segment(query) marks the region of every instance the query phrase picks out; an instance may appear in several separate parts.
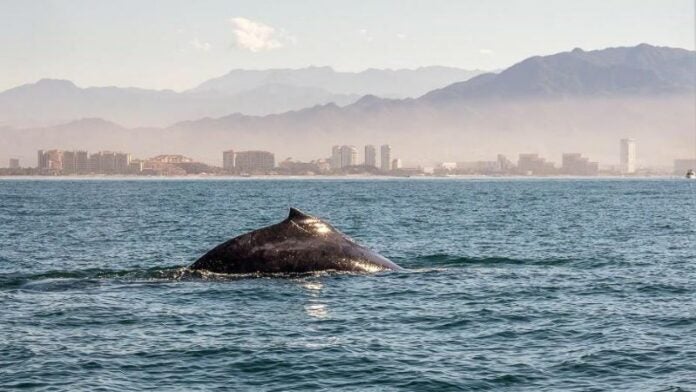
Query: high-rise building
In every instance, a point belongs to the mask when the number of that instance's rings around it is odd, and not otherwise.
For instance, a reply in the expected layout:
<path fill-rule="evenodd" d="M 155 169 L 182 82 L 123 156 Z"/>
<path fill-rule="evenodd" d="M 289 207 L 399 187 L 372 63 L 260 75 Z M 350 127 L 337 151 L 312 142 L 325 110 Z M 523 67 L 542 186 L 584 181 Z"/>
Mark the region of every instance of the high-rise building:
<path fill-rule="evenodd" d="M 621 139 L 620 144 L 620 165 L 622 174 L 632 174 L 636 172 L 636 143 L 634 139 Z"/>
<path fill-rule="evenodd" d="M 353 146 L 344 145 L 340 147 L 341 164 L 340 167 L 343 168 L 345 167 L 357 165 L 357 147 Z"/>
<path fill-rule="evenodd" d="M 63 151 L 59 150 L 50 150 L 46 151 L 42 150 L 38 150 L 38 163 L 37 167 L 41 170 L 62 171 L 63 167 Z"/>
<path fill-rule="evenodd" d="M 131 174 L 138 174 L 142 172 L 144 168 L 144 162 L 140 160 L 131 160 L 128 166 L 128 173 Z"/>
<path fill-rule="evenodd" d="M 227 151 L 223 151 L 223 169 L 228 170 L 234 170 L 235 166 L 235 154 L 233 150 L 229 150 Z"/>
<path fill-rule="evenodd" d="M 520 154 L 518 161 L 518 170 L 521 174 L 530 175 L 544 175 L 555 174 L 556 170 L 552 162 L 548 162 L 543 158 L 539 157 L 538 154 Z"/>
<path fill-rule="evenodd" d="M 89 172 L 89 162 L 88 155 L 87 151 L 65 151 L 63 154 L 63 168 L 62 172 L 65 174 L 84 174 Z"/>
<path fill-rule="evenodd" d="M 397 158 L 396 158 L 392 160 L 391 169 L 394 170 L 398 170 L 402 168 L 402 164 L 401 159 Z"/>
<path fill-rule="evenodd" d="M 340 146 L 336 145 L 335 144 L 332 148 L 331 160 L 330 161 L 331 169 L 336 170 L 341 168 L 341 150 Z"/>
<path fill-rule="evenodd" d="M 105 151 L 101 151 L 89 156 L 89 171 L 94 173 L 111 174 L 127 174 L 131 172 L 132 168 L 130 168 L 131 155 L 128 153 Z"/>
<path fill-rule="evenodd" d="M 63 167 L 62 172 L 65 174 L 76 174 L 76 155 L 75 151 L 64 151 L 63 156 Z"/>
<path fill-rule="evenodd" d="M 364 151 L 364 165 L 367 166 L 375 167 L 377 166 L 376 159 L 376 149 L 374 145 L 366 145 Z"/>
<path fill-rule="evenodd" d="M 599 166 L 597 162 L 590 162 L 588 158 L 584 157 L 578 153 L 566 153 L 562 155 L 562 160 L 561 173 L 569 175 L 578 175 L 582 176 L 589 175 L 597 175 L 599 171 Z"/>
<path fill-rule="evenodd" d="M 381 156 L 380 155 L 381 160 L 380 163 L 381 170 L 385 171 L 389 171 L 390 170 L 391 160 L 391 149 L 390 145 L 386 144 L 381 146 L 380 150 Z"/>
<path fill-rule="evenodd" d="M 119 153 L 114 153 L 114 172 L 118 174 L 125 174 L 129 173 L 130 167 L 129 167 L 131 160 L 131 154 L 127 153 Z"/>
<path fill-rule="evenodd" d="M 38 150 L 37 153 L 37 169 L 42 169 L 46 167 L 46 157 L 44 153 L 44 150 Z"/>
<path fill-rule="evenodd" d="M 513 170 L 515 166 L 514 165 L 506 156 L 502 154 L 498 154 L 497 156 L 498 170 L 504 173 L 508 173 L 512 171 Z"/>
<path fill-rule="evenodd" d="M 235 154 L 235 168 L 245 173 L 262 173 L 270 171 L 275 167 L 275 159 L 273 153 L 265 151 L 242 151 Z"/>
<path fill-rule="evenodd" d="M 83 151 L 75 151 L 75 169 L 78 174 L 85 174 L 90 172 L 90 167 L 89 156 L 87 151 L 81 150 Z"/>
<path fill-rule="evenodd" d="M 9 168 L 12 169 L 16 169 L 20 168 L 19 161 L 19 159 L 14 158 L 10 158 L 9 161 Z"/>

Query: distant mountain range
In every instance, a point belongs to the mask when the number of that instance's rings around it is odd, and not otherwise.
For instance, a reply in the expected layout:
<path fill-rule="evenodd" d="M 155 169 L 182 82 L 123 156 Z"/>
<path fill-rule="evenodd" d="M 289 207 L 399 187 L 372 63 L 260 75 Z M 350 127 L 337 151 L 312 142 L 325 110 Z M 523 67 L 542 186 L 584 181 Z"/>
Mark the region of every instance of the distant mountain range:
<path fill-rule="evenodd" d="M 643 45 L 588 51 L 577 49 L 555 55 L 529 58 L 496 74 L 485 74 L 431 91 L 417 98 L 393 99 L 367 95 L 345 106 L 330 103 L 278 114 L 254 116 L 237 113 L 215 118 L 192 119 L 164 128 L 124 128 L 99 120 L 82 121 L 62 126 L 27 129 L 6 128 L 1 131 L 9 142 L 0 147 L 0 158 L 21 150 L 29 157 L 38 148 L 120 149 L 142 156 L 164 153 L 183 153 L 213 164 L 219 164 L 222 149 L 265 149 L 277 152 L 279 159 L 288 156 L 304 159 L 328 156 L 331 144 L 393 144 L 394 154 L 410 162 L 491 159 L 497 153 L 537 152 L 557 160 L 562 152 L 582 152 L 601 162 L 614 163 L 618 160 L 618 139 L 625 137 L 637 138 L 640 161 L 648 163 L 669 162 L 676 157 L 692 157 L 696 132 L 696 51 Z M 232 94 L 208 89 L 224 78 L 205 87 L 201 86 L 185 94 Z"/>
<path fill-rule="evenodd" d="M 369 94 L 400 98 L 419 95 L 436 88 L 467 79 L 482 72 L 443 67 L 426 67 L 413 70 L 380 70 L 372 69 L 357 73 L 337 72 L 328 67 L 311 67 L 303 69 L 234 70 L 224 76 L 210 80 L 191 90 L 180 93 L 169 90 L 159 91 L 135 88 L 101 87 L 80 88 L 70 81 L 45 79 L 32 84 L 23 85 L 0 93 L 0 124 L 23 127 L 52 125 L 81 119 L 98 117 L 128 126 L 167 126 L 179 121 L 208 117 L 218 117 L 234 113 L 241 113 L 249 115 L 264 115 L 295 110 L 322 104 L 333 103 L 342 106 L 354 102 L 362 95 Z"/>
<path fill-rule="evenodd" d="M 225 75 L 205 82 L 190 91 L 195 92 L 205 92 L 214 91 L 222 93 L 235 94 L 251 89 L 270 84 L 299 87 L 308 87 L 330 91 L 335 94 L 352 95 L 366 95 L 370 94 L 388 98 L 397 98 L 416 97 L 426 93 L 436 88 L 443 87 L 455 82 L 465 81 L 484 72 L 479 70 L 467 70 L 456 68 L 440 66 L 431 66 L 414 69 L 391 70 L 387 69 L 370 69 L 360 72 L 338 72 L 329 67 L 311 67 L 300 69 L 277 69 L 253 71 L 249 70 L 233 70 Z"/>
<path fill-rule="evenodd" d="M 490 98 L 513 99 L 523 97 L 602 96 L 686 93 L 693 92 L 696 75 L 696 56 L 693 51 L 642 44 L 635 47 L 623 47 L 589 51 L 578 49 L 549 56 L 535 56 L 516 64 L 497 74 L 483 74 L 466 81 L 459 82 L 431 92 L 422 97 L 421 101 L 436 102 Z"/>

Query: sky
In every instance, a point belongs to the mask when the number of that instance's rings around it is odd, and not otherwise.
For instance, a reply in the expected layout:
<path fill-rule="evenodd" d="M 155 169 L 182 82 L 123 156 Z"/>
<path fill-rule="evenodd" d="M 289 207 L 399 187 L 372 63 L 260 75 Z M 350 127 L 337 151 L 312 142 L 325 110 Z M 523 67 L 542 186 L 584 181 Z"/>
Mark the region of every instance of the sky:
<path fill-rule="evenodd" d="M 413 68 L 432 65 L 441 65 L 472 69 L 495 70 L 507 67 L 530 56 L 551 54 L 579 47 L 588 50 L 616 46 L 631 46 L 641 43 L 695 49 L 694 0 L 518 0 L 496 1 L 464 0 L 307 0 L 301 1 L 239 0 L 116 0 L 112 1 L 62 0 L 0 0 L 0 91 L 44 78 L 69 79 L 81 87 L 112 86 L 184 90 L 234 69 L 296 68 L 310 66 L 331 66 L 340 71 L 358 71 L 370 68 Z"/>

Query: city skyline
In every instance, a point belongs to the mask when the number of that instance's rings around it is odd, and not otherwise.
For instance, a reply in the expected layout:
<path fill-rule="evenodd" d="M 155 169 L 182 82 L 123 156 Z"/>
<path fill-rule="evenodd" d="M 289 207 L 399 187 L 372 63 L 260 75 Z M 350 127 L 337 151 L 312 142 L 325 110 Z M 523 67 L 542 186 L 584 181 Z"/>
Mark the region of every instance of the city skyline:
<path fill-rule="evenodd" d="M 133 159 L 130 153 L 103 150 L 90 154 L 85 150 L 38 150 L 37 157 L 36 174 L 56 173 L 66 175 L 103 174 L 146 174 L 172 175 L 191 174 L 184 169 L 172 171 L 170 164 L 195 164 L 193 170 L 203 174 L 208 167 L 211 174 L 245 174 L 270 174 L 278 169 L 288 173 L 295 172 L 321 174 L 339 173 L 349 168 L 354 173 L 370 168 L 377 169 L 382 173 L 390 173 L 405 170 L 412 174 L 548 175 L 596 176 L 602 173 L 630 175 L 640 172 L 655 172 L 654 168 L 637 167 L 636 140 L 624 138 L 619 141 L 619 164 L 606 166 L 576 152 L 562 154 L 560 166 L 537 153 L 519 153 L 517 163 L 512 162 L 503 154 L 498 154 L 494 161 L 462 161 L 450 162 L 442 161 L 431 167 L 420 165 L 404 165 L 401 158 L 392 156 L 392 147 L 387 144 L 380 145 L 380 161 L 376 162 L 376 147 L 371 144 L 365 145 L 361 161 L 356 145 L 332 145 L 330 156 L 306 162 L 290 159 L 276 161 L 274 153 L 260 150 L 239 151 L 235 150 L 222 150 L 222 166 L 204 164 L 182 155 L 162 154 L 146 159 Z M 696 159 L 674 158 L 672 174 L 678 174 L 696 165 Z M 23 169 L 18 158 L 10 158 L 8 169 Z"/>

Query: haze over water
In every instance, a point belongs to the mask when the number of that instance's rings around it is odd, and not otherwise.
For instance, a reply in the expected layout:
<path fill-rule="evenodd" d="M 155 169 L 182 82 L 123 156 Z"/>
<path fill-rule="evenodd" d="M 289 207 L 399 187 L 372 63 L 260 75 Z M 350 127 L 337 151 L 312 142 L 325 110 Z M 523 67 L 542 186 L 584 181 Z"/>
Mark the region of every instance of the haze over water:
<path fill-rule="evenodd" d="M 59 181 L 0 180 L 0 388 L 92 390 L 434 390 L 691 390 L 696 378 L 696 247 L 696 183 L 681 179 L 667 180 L 409 180 Z M 233 236 L 282 220 L 291 205 L 323 218 L 348 235 L 408 269 L 404 272 L 363 275 L 325 273 L 306 276 L 236 278 L 193 274 L 184 268 L 214 245 Z"/>

